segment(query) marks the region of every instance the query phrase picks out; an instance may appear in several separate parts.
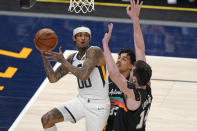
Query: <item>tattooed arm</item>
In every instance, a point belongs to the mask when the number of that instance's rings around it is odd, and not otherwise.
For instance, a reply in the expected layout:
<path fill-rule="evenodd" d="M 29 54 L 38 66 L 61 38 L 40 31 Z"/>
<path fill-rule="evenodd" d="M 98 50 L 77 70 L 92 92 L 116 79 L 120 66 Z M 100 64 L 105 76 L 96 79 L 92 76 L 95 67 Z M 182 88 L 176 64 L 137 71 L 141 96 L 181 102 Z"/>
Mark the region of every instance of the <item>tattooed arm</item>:
<path fill-rule="evenodd" d="M 90 74 L 94 68 L 98 63 L 100 59 L 101 57 L 102 59 L 103 54 L 102 50 L 98 47 L 97 46 L 93 46 L 89 48 L 86 53 L 86 57 L 82 67 L 80 68 L 76 67 L 72 65 L 66 60 L 62 61 L 62 63 L 66 69 L 76 76 L 78 78 L 83 81 L 87 80 Z"/>
<path fill-rule="evenodd" d="M 54 71 L 49 61 L 48 60 L 45 52 L 41 52 L 41 54 L 45 70 L 47 76 L 50 82 L 52 83 L 56 82 L 61 78 L 68 73 L 68 71 L 62 64 Z M 72 60 L 72 58 L 74 54 L 70 54 L 72 55 L 68 56 L 67 60 L 70 64 Z"/>

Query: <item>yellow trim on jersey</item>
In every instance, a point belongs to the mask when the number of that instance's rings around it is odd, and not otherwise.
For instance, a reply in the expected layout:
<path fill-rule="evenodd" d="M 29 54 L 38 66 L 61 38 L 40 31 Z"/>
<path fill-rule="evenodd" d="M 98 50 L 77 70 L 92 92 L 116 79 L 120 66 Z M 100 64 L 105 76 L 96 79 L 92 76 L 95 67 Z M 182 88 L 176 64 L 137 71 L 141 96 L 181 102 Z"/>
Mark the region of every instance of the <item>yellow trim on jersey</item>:
<path fill-rule="evenodd" d="M 101 79 L 103 83 L 103 87 L 105 85 L 106 75 L 106 66 L 97 66 L 98 69 L 100 74 Z"/>
<path fill-rule="evenodd" d="M 105 124 L 103 131 L 106 131 L 107 124 Z"/>
<path fill-rule="evenodd" d="M 103 77 L 105 81 L 106 79 L 106 70 L 105 66 L 101 66 Z"/>

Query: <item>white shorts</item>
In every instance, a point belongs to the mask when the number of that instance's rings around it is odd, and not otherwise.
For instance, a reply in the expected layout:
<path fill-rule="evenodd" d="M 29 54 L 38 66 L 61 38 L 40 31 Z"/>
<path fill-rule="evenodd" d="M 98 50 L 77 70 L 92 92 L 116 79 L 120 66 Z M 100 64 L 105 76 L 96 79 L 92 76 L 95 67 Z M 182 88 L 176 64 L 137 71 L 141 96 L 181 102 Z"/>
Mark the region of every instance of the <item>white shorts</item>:
<path fill-rule="evenodd" d="M 72 100 L 60 105 L 56 107 L 63 115 L 64 117 L 64 121 L 67 121 L 76 122 L 82 118 L 86 117 L 86 131 L 102 131 L 107 120 L 109 115 L 110 107 L 110 103 L 109 99 L 99 100 L 101 99 L 96 99 L 82 98 L 81 96 L 77 96 L 76 98 Z M 69 113 L 69 118 L 68 116 Z"/>

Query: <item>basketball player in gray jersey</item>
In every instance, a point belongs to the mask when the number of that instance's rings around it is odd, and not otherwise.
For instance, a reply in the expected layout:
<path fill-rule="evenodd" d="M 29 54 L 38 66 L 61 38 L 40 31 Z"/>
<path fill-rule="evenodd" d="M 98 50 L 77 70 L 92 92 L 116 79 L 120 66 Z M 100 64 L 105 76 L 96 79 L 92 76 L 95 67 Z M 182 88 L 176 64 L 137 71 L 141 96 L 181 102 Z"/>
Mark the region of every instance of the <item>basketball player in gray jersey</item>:
<path fill-rule="evenodd" d="M 50 111 L 43 115 L 41 119 L 43 127 L 45 131 L 57 131 L 56 123 L 65 121 L 69 121 L 75 123 L 80 119 L 85 117 L 86 121 L 86 131 L 101 131 L 106 123 L 109 113 L 110 107 L 110 103 L 108 95 L 108 86 L 104 83 L 108 83 L 106 78 L 108 77 L 106 69 L 105 64 L 104 56 L 102 51 L 99 47 L 95 46 L 89 46 L 90 41 L 91 37 L 91 30 L 87 27 L 82 26 L 74 29 L 73 32 L 73 40 L 77 47 L 78 51 L 72 54 L 66 59 L 64 57 L 61 48 L 59 48 L 59 52 L 41 52 L 45 70 L 49 81 L 53 83 L 57 81 L 69 72 L 73 73 L 77 78 L 79 95 L 77 97 L 70 101 L 64 103 L 54 108 Z M 51 66 L 50 61 L 60 62 L 62 64 L 54 71 Z"/>

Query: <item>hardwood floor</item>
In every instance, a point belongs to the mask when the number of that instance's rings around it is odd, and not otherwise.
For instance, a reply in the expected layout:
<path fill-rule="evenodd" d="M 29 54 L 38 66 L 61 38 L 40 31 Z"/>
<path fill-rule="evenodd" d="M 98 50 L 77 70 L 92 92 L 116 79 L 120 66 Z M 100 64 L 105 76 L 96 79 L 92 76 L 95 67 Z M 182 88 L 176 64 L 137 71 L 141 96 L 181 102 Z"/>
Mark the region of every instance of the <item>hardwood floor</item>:
<path fill-rule="evenodd" d="M 197 106 L 197 70 L 196 66 L 197 64 L 197 60 L 195 59 L 175 58 L 163 57 L 147 56 L 147 62 L 151 65 L 153 70 L 152 83 L 152 88 L 153 100 L 151 110 L 150 110 L 147 122 L 147 131 L 172 131 L 197 131 L 197 112 L 196 114 Z M 77 85 L 75 77 L 71 74 L 69 74 L 59 81 L 59 82 L 52 84 L 45 80 L 44 84 L 40 87 L 40 91 L 33 97 L 32 104 L 28 104 L 28 110 L 21 116 L 23 116 L 16 125 L 15 131 L 43 131 L 41 124 L 40 119 L 42 115 L 51 109 L 55 106 L 61 103 L 69 100 L 73 98 L 77 95 Z M 85 131 L 85 120 L 83 119 L 76 124 L 73 124 L 69 122 L 64 122 L 57 125 L 59 131 L 69 130 L 70 131 Z M 65 55 L 67 55 L 71 52 L 66 52 Z M 115 60 L 117 55 L 114 55 Z"/>

